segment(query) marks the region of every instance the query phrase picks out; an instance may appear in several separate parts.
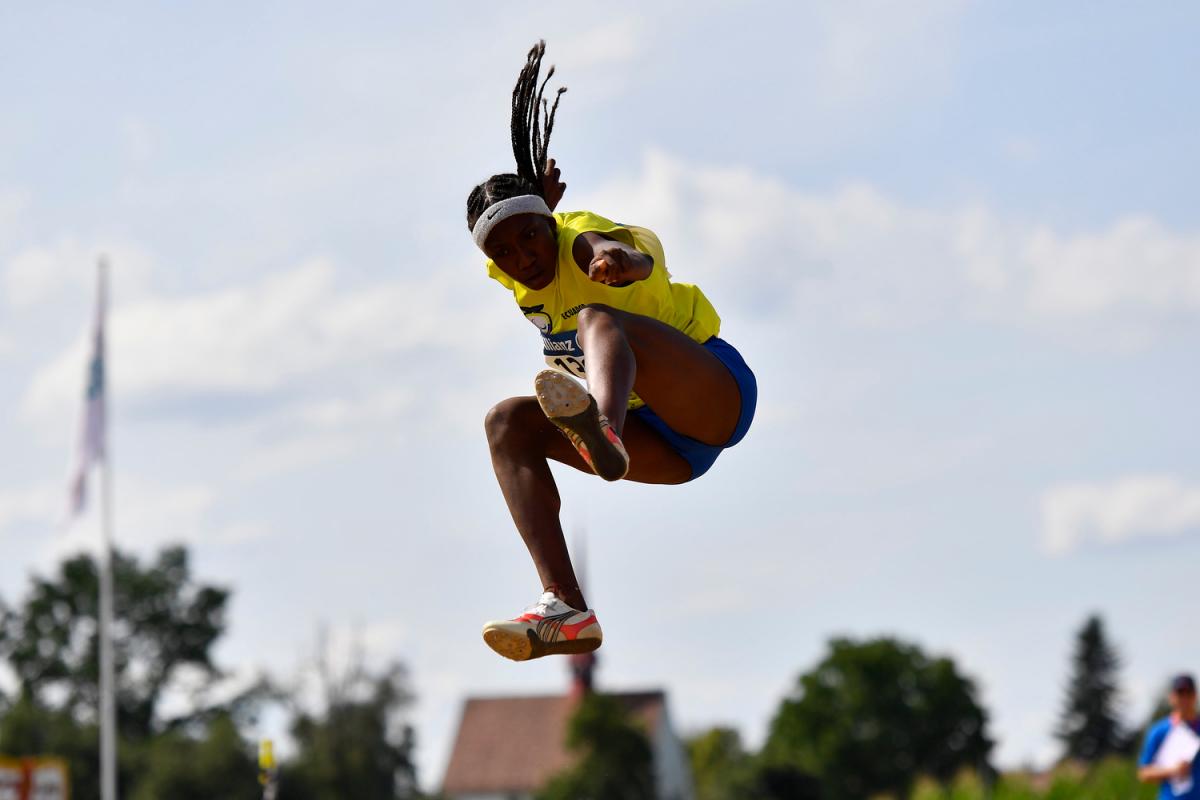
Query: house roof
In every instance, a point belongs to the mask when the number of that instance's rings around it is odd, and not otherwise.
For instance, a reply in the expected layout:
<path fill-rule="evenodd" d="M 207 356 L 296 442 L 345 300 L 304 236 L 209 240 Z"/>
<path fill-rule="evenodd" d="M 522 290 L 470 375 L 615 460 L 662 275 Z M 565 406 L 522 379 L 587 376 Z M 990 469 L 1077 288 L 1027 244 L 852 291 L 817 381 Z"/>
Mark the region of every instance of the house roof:
<path fill-rule="evenodd" d="M 457 736 L 443 783 L 443 793 L 532 792 L 538 790 L 553 776 L 571 765 L 574 757 L 565 747 L 567 724 L 577 702 L 573 697 L 561 696 L 470 698 L 465 702 Z M 663 718 L 665 695 L 661 691 L 609 694 L 621 701 L 634 719 L 641 722 L 649 734 L 656 731 Z"/>

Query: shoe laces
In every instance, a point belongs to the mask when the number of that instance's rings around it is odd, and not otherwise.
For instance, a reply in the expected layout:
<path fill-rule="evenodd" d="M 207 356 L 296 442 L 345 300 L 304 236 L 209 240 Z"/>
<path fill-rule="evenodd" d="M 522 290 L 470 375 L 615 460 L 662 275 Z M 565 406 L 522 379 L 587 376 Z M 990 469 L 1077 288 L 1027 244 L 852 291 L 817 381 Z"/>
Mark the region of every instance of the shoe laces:
<path fill-rule="evenodd" d="M 551 608 L 556 602 L 560 602 L 558 597 L 551 591 L 544 592 L 536 603 L 526 608 L 524 613 L 530 613 L 545 616 L 550 612 Z"/>

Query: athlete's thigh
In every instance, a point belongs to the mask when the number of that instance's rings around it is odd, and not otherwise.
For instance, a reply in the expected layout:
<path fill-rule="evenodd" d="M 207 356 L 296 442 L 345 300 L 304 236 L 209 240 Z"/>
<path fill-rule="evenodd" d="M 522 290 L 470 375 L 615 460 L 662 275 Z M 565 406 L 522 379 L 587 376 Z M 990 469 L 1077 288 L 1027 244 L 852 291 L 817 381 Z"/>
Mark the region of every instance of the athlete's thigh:
<path fill-rule="evenodd" d="M 692 466 L 670 446 L 657 432 L 638 417 L 629 415 L 621 438 L 630 458 L 630 469 L 624 480 L 650 484 L 678 484 L 687 482 L 691 478 Z M 547 440 L 547 457 L 589 474 L 594 474 L 564 435 L 557 435 Z"/>
<path fill-rule="evenodd" d="M 706 348 L 671 326 L 649 317 L 618 311 L 622 325 L 635 356 L 637 367 L 634 390 L 673 431 L 711 445 L 724 445 L 734 434 L 741 410 L 741 395 L 736 381 L 727 367 Z"/>

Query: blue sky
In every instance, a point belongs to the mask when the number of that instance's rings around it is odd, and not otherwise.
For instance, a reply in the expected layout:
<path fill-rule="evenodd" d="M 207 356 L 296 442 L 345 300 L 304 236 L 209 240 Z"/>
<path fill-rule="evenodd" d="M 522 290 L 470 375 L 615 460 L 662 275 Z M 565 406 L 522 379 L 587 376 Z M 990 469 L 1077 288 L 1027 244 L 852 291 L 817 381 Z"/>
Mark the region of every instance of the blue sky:
<path fill-rule="evenodd" d="M 833 635 L 896 634 L 955 657 L 980 684 L 1003 766 L 1048 760 L 1072 634 L 1090 611 L 1102 612 L 1124 654 L 1127 712 L 1140 723 L 1170 671 L 1200 666 L 1184 611 L 1200 549 L 1200 431 L 1195 423 L 1200 312 L 1200 221 L 1195 200 L 1200 122 L 1190 78 L 1200 71 L 1199 14 L 1186 5 L 933 3 L 608 5 L 600 22 L 526 6 L 299 5 L 5 9 L 0 12 L 0 429 L 0 597 L 19 596 L 29 575 L 95 538 L 94 520 L 57 527 L 80 394 L 93 265 L 101 250 L 114 259 L 113 371 L 119 540 L 143 554 L 173 539 L 190 543 L 201 575 L 236 589 L 222 661 L 243 678 L 261 667 L 292 675 L 312 650 L 320 624 L 340 643 L 360 638 L 372 658 L 402 657 L 413 671 L 423 782 L 439 782 L 460 701 L 468 694 L 559 690 L 567 680 L 562 663 L 502 663 L 480 644 L 478 626 L 532 602 L 539 587 L 492 479 L 480 420 L 491 403 L 527 389 L 541 362 L 537 339 L 500 288 L 488 282 L 462 222 L 466 191 L 483 176 L 508 169 L 507 98 L 527 47 L 542 36 L 566 86 L 552 148 L 570 184 L 565 202 L 658 231 L 674 275 L 701 284 L 761 380 L 760 415 L 750 436 L 698 483 L 678 488 L 615 486 L 562 473 L 565 527 L 587 533 L 590 594 L 607 627 L 600 682 L 611 687 L 667 686 L 682 729 L 732 722 L 756 745 L 778 701 Z"/>

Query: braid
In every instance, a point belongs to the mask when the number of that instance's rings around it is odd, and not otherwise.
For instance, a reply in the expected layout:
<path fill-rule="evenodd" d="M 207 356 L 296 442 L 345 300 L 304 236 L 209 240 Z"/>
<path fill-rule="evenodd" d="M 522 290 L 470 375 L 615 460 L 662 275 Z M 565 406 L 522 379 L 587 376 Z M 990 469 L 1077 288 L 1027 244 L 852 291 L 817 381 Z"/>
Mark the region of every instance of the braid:
<path fill-rule="evenodd" d="M 554 75 L 555 69 L 552 65 L 539 87 L 538 81 L 542 59 L 545 51 L 545 41 L 539 41 L 528 53 L 526 63 L 519 76 L 512 95 L 511 130 L 511 139 L 517 167 L 517 174 L 535 184 L 540 184 L 545 166 L 551 132 L 560 97 L 567 87 L 560 87 L 556 93 L 552 108 L 544 97 L 544 92 L 549 79 Z M 539 120 L 539 109 L 542 113 Z"/>
<path fill-rule="evenodd" d="M 519 75 L 512 94 L 510 132 L 517 172 L 495 175 L 473 189 L 467 200 L 467 226 L 472 229 L 479 216 L 491 205 L 503 199 L 528 194 L 543 196 L 541 183 L 546 164 L 550 138 L 560 97 L 567 87 L 561 87 L 556 91 L 553 106 L 544 97 L 545 87 L 555 71 L 553 65 L 539 85 L 540 69 L 545 50 L 545 41 L 539 41 L 528 53 L 526 62 Z"/>

